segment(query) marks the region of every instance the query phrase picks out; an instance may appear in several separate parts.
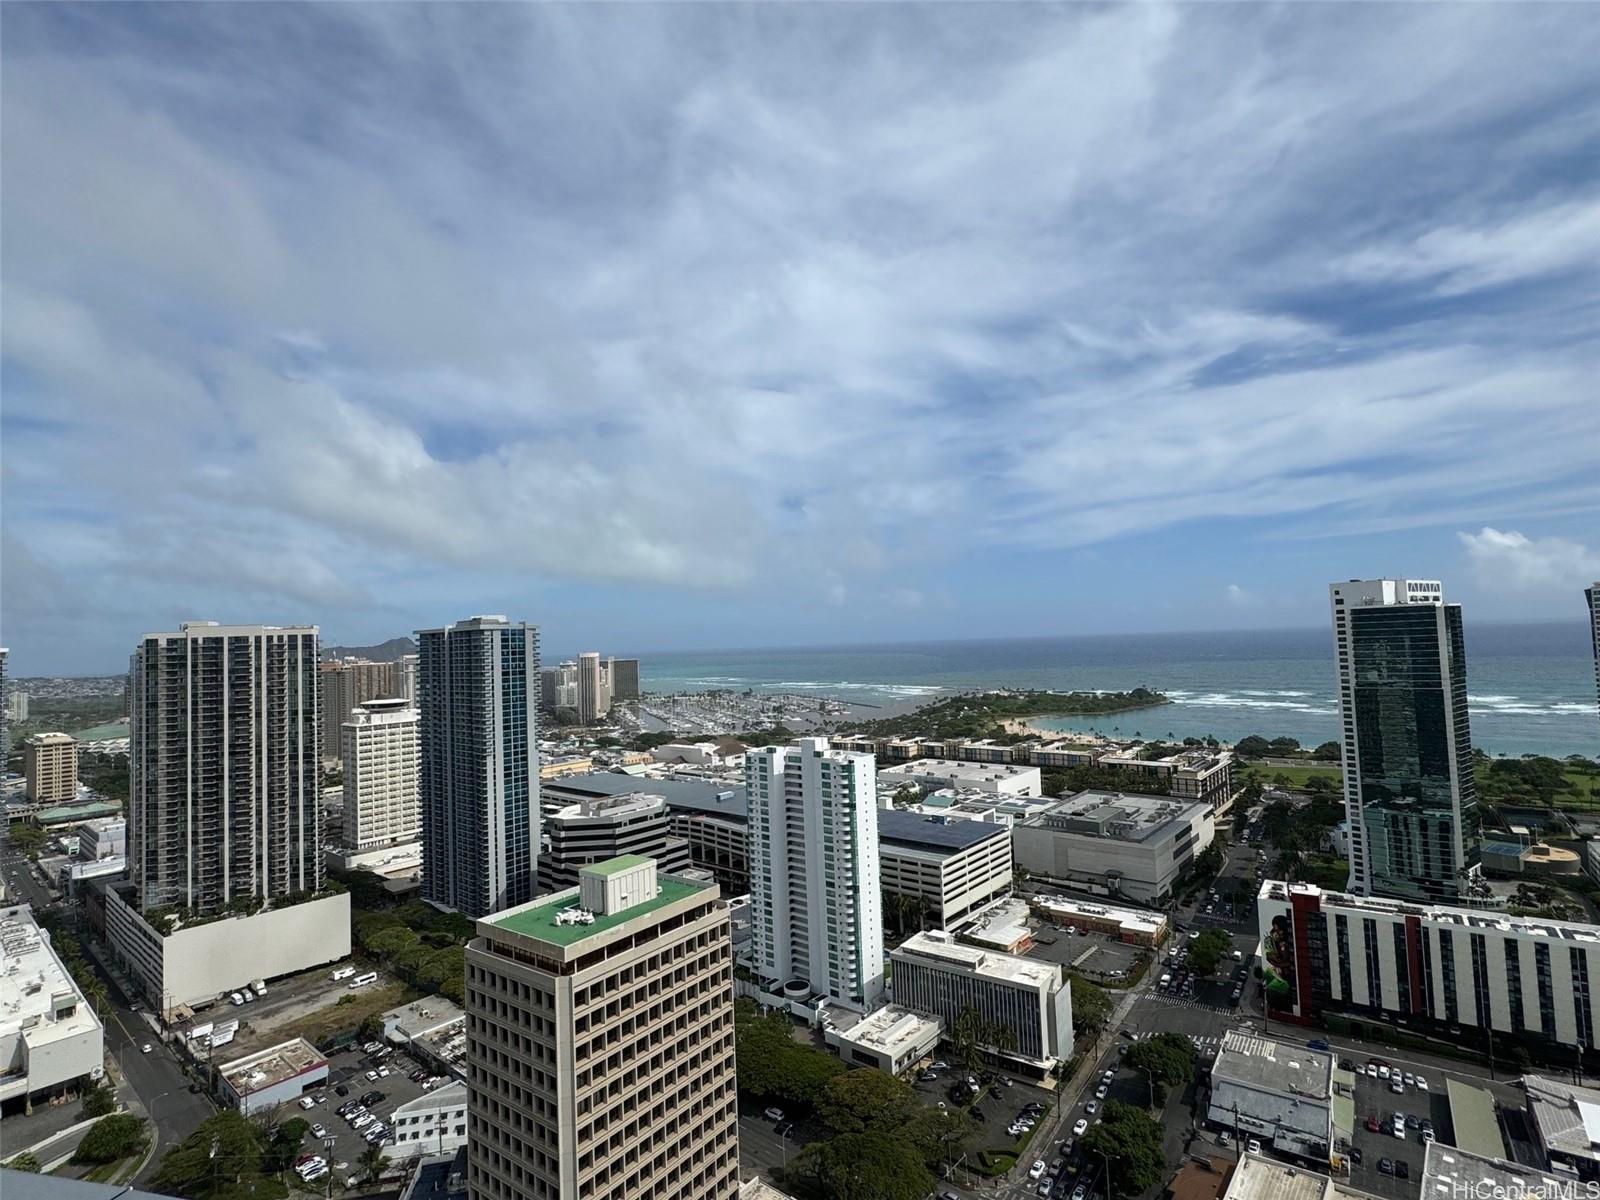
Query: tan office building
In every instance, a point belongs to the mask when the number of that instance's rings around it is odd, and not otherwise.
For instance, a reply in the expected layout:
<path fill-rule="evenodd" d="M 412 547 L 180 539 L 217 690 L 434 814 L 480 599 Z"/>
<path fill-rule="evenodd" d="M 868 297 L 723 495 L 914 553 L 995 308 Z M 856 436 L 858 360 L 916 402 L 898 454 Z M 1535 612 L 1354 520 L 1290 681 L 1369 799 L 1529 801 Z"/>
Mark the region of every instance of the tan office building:
<path fill-rule="evenodd" d="M 582 869 L 579 886 L 481 919 L 466 955 L 469 1197 L 482 1200 L 733 1200 L 739 1189 L 731 950 L 729 916 L 715 884 L 656 872 L 655 861 L 632 854 Z"/>
<path fill-rule="evenodd" d="M 76 798 L 77 777 L 76 740 L 66 733 L 40 733 L 25 743 L 25 781 L 27 798 L 33 802 L 50 804 L 69 803 Z"/>
<path fill-rule="evenodd" d="M 372 699 L 354 709 L 343 727 L 344 797 L 345 833 L 348 850 L 366 851 L 419 840 L 421 832 L 419 713 L 405 698 Z"/>

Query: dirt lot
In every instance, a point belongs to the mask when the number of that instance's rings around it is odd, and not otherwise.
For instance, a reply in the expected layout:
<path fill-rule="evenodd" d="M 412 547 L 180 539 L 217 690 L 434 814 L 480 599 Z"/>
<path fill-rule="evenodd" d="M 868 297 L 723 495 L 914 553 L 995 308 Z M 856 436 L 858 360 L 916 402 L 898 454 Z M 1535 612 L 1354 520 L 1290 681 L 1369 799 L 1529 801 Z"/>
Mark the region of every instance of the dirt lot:
<path fill-rule="evenodd" d="M 313 989 L 274 1010 L 247 1006 L 239 1012 L 243 1018 L 234 1055 L 239 1056 L 300 1036 L 313 1044 L 333 1034 L 359 1026 L 367 1017 L 407 1003 L 420 995 L 404 983 L 382 978 L 377 983 L 353 992 L 342 983 L 329 983 L 326 971 L 321 971 Z"/>

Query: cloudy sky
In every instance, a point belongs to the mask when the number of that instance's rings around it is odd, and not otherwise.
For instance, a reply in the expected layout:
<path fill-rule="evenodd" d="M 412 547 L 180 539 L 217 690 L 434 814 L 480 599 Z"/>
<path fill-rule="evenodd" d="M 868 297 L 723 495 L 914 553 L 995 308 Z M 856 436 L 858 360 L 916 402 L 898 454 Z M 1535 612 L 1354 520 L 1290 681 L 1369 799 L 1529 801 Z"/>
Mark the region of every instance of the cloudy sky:
<path fill-rule="evenodd" d="M 18 672 L 119 670 L 137 634 L 187 618 L 319 622 L 330 641 L 363 642 L 485 610 L 541 623 L 547 647 L 635 650 L 914 638 L 1308 625 L 1323 621 L 1329 579 L 1380 574 L 1434 575 L 1480 619 L 1577 618 L 1582 581 L 1600 577 L 1600 10 L 1585 5 L 797 6 L 12 5 L 3 18 L 3 632 Z"/>

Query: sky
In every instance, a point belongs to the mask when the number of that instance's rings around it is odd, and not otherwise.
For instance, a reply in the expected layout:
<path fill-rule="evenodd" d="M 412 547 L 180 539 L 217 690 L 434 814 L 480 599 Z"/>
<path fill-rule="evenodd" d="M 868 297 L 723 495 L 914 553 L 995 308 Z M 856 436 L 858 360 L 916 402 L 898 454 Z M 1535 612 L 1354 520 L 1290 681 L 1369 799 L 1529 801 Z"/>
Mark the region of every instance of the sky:
<path fill-rule="evenodd" d="M 1582 585 L 1600 577 L 1600 13 L 1583 4 L 1030 5 L 9 5 L 0 6 L 0 512 L 0 629 L 16 674 L 121 671 L 138 636 L 189 619 L 319 623 L 328 642 L 358 645 L 487 611 L 539 623 L 547 645 L 633 651 L 937 638 L 1281 627 L 1325 622 L 1329 580 L 1390 575 L 1437 577 L 1473 619 L 1579 619 Z"/>

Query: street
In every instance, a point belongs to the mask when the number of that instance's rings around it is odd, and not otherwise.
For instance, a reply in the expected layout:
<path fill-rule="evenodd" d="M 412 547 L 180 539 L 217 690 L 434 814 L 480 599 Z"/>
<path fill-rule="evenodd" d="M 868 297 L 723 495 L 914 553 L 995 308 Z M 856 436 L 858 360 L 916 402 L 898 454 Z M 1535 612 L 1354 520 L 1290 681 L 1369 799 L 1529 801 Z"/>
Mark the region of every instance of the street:
<path fill-rule="evenodd" d="M 118 1093 L 134 1113 L 150 1118 L 155 1136 L 153 1154 L 137 1182 L 144 1183 L 152 1176 L 164 1152 L 216 1111 L 206 1096 L 189 1091 L 190 1081 L 177 1060 L 143 1016 L 134 1010 L 132 1001 L 90 953 L 85 955 L 93 970 L 106 982 L 111 1008 L 103 1017 L 106 1056 L 125 1083 Z M 0 843 L 0 869 L 19 900 L 30 903 L 39 915 L 49 910 L 71 913 L 73 906 L 57 905 L 7 836 Z M 25 1145 L 37 1139 L 32 1134 L 37 1128 L 39 1139 L 50 1135 L 52 1123 L 59 1127 L 66 1118 L 53 1111 L 48 1120 L 18 1116 L 7 1118 L 3 1139 L 7 1145 Z M 148 1042 L 153 1048 L 148 1055 L 140 1049 Z"/>

